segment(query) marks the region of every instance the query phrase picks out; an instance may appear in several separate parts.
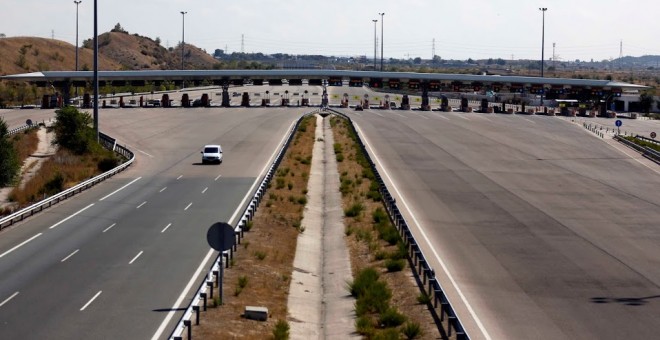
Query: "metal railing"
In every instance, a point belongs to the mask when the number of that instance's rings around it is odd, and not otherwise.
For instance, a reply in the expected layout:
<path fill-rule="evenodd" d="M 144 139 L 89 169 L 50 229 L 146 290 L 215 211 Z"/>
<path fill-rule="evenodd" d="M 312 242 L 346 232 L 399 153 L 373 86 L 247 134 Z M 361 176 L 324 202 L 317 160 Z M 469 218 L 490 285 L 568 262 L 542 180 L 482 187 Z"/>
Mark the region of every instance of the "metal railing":
<path fill-rule="evenodd" d="M 103 146 L 127 158 L 128 160 L 115 168 L 106 172 L 81 183 L 71 188 L 33 204 L 14 213 L 0 219 L 0 230 L 10 226 L 45 209 L 97 184 L 114 175 L 124 170 L 134 162 L 134 154 L 126 148 L 116 143 L 116 140 L 102 133 L 100 135 L 100 141 Z"/>
<path fill-rule="evenodd" d="M 660 164 L 660 152 L 657 151 L 648 147 L 642 146 L 635 143 L 629 140 L 618 135 L 615 135 L 614 139 L 627 146 L 641 153 L 645 157 L 649 159 L 658 164 Z M 638 136 L 634 138 L 639 138 L 641 137 L 644 141 L 645 137 Z"/>
<path fill-rule="evenodd" d="M 25 125 L 18 127 L 8 131 L 8 135 L 10 136 L 19 132 L 29 129 L 30 128 L 35 126 L 33 125 Z"/>
<path fill-rule="evenodd" d="M 169 337 L 171 340 L 181 340 L 185 332 L 188 340 L 192 338 L 192 322 L 193 314 L 195 317 L 195 324 L 199 325 L 200 309 L 206 312 L 208 299 L 214 300 L 214 287 L 220 288 L 220 275 L 221 266 L 229 267 L 229 260 L 233 258 L 235 252 L 240 244 L 244 236 L 244 232 L 249 222 L 253 219 L 257 209 L 265 194 L 267 188 L 291 143 L 296 132 L 302 120 L 306 117 L 321 112 L 320 108 L 304 115 L 299 118 L 289 132 L 285 141 L 266 174 L 260 183 L 252 198 L 244 210 L 239 221 L 234 230 L 235 238 L 234 246 L 229 250 L 218 254 L 207 274 L 200 284 L 197 290 L 181 318 Z M 219 290 L 216 295 L 221 296 Z"/>
<path fill-rule="evenodd" d="M 431 268 L 427 259 L 409 227 L 407 222 L 397 206 L 395 198 L 390 193 L 377 168 L 360 137 L 350 117 L 340 112 L 330 109 L 328 110 L 348 120 L 350 124 L 349 125 L 357 138 L 357 143 L 368 161 L 378 183 L 380 192 L 391 220 L 398 230 L 406 245 L 408 250 L 408 254 L 414 270 L 415 275 L 419 278 L 424 286 L 428 285 L 428 292 L 424 291 L 431 298 L 433 308 L 431 310 L 438 321 L 447 323 L 447 336 L 451 337 L 453 329 L 458 340 L 469 339 L 469 336 L 463 327 L 462 323 L 444 290 L 442 286 L 436 278 L 435 271 Z M 437 314 L 438 304 L 440 309 L 440 315 L 437 319 Z"/>

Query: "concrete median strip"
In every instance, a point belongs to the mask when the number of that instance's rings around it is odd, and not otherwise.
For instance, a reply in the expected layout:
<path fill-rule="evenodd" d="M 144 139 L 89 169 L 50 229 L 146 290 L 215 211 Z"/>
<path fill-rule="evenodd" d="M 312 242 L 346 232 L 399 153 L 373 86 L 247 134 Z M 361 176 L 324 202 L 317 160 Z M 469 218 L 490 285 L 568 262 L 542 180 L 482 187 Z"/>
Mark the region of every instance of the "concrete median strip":
<path fill-rule="evenodd" d="M 352 281 L 350 258 L 344 238 L 343 214 L 337 166 L 332 147 L 333 137 L 327 120 L 317 115 L 316 140 L 314 145 L 308 189 L 309 202 L 305 208 L 302 224 L 306 232 L 299 234 L 288 300 L 288 307 L 292 339 L 333 338 L 350 339 L 355 333 L 353 306 L 354 300 L 344 298 L 351 293 L 347 291 L 346 282 Z"/>

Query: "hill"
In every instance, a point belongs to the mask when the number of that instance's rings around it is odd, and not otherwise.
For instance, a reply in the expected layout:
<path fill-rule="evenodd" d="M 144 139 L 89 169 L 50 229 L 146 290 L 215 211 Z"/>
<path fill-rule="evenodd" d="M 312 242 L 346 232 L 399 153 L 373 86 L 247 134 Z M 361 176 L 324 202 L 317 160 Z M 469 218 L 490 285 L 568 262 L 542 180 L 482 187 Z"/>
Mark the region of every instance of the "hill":
<path fill-rule="evenodd" d="M 54 71 L 75 70 L 75 46 L 66 42 L 50 39 L 31 37 L 13 37 L 0 39 L 0 75 L 24 73 L 39 71 Z M 93 54 L 92 50 L 86 49 L 79 49 L 79 70 L 91 69 L 93 65 Z M 99 67 L 103 70 L 116 70 L 120 69 L 120 64 L 107 57 L 102 55 L 99 59 Z"/>

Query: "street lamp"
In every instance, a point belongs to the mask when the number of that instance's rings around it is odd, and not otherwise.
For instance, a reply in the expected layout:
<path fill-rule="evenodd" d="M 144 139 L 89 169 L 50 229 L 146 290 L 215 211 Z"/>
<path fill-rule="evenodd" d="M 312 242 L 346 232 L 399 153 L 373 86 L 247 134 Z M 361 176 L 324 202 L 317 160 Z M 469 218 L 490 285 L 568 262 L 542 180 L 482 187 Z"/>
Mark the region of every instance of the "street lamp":
<path fill-rule="evenodd" d="M 78 41 L 79 43 L 78 36 L 78 12 L 79 4 L 83 1 L 79 0 L 74 0 L 73 2 L 75 3 L 76 7 L 76 38 L 75 59 L 75 71 L 78 71 Z M 76 85 L 75 89 L 76 93 L 76 98 L 78 95 L 78 88 Z"/>
<path fill-rule="evenodd" d="M 94 47 L 93 74 L 94 100 L 93 112 L 94 124 L 94 128 L 97 142 L 99 139 L 99 117 L 98 102 L 99 94 L 98 59 L 98 19 L 97 0 L 94 0 L 94 36 L 93 43 Z"/>
<path fill-rule="evenodd" d="M 382 73 L 383 69 L 383 60 L 384 42 L 384 33 L 383 29 L 384 17 L 385 13 L 379 13 L 379 14 L 381 17 L 381 61 L 380 70 Z"/>
<path fill-rule="evenodd" d="M 374 22 L 374 71 L 376 70 L 377 56 L 377 27 L 376 25 L 378 20 L 376 19 L 371 20 Z"/>
<path fill-rule="evenodd" d="M 547 8 L 539 8 L 540 11 L 542 11 L 542 47 L 541 68 L 541 76 L 543 79 L 544 75 L 544 23 L 545 13 L 547 10 Z M 543 103 L 544 87 L 541 91 L 541 98 L 540 103 L 542 107 Z"/>
<path fill-rule="evenodd" d="M 187 12 L 183 11 L 179 12 L 182 14 L 182 43 L 181 50 L 182 48 L 181 55 L 181 59 L 182 57 L 181 64 L 181 68 L 183 71 L 184 67 L 184 60 L 185 40 L 185 14 L 187 14 Z"/>

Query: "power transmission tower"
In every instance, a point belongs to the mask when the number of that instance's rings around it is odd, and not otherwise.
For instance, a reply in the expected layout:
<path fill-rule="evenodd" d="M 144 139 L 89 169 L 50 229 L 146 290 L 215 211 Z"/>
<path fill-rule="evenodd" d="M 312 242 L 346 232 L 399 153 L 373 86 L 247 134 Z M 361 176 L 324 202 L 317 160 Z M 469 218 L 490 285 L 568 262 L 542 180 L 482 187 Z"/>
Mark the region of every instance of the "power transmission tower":
<path fill-rule="evenodd" d="M 244 53 L 244 34 L 242 34 L 241 43 L 241 53 Z"/>
<path fill-rule="evenodd" d="M 430 59 L 434 60 L 436 55 L 436 50 L 435 39 L 434 37 L 432 44 L 432 58 Z"/>
<path fill-rule="evenodd" d="M 556 44 L 557 43 L 553 42 L 553 58 L 552 56 L 553 63 L 553 67 L 555 70 L 556 72 L 556 57 L 557 59 L 555 51 Z"/>
<path fill-rule="evenodd" d="M 54 40 L 55 38 L 54 30 L 52 30 L 51 33 L 51 39 Z"/>

